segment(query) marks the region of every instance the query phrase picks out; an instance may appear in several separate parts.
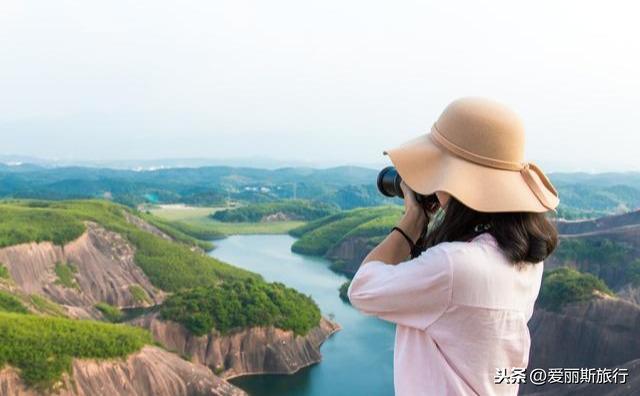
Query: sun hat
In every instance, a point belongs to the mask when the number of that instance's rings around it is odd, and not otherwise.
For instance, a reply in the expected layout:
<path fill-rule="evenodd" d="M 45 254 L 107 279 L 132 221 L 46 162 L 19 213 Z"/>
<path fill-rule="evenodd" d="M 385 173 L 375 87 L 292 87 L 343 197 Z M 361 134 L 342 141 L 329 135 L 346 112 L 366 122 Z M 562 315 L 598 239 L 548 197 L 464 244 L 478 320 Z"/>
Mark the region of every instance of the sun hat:
<path fill-rule="evenodd" d="M 426 195 L 439 191 L 447 192 L 467 206 L 481 212 L 544 212 L 555 209 L 559 202 L 557 191 L 542 170 L 533 163 L 524 161 L 525 136 L 523 123 L 515 112 L 500 103 L 484 98 L 468 97 L 456 100 L 447 106 L 428 133 L 406 142 L 398 147 L 385 151 L 405 183 L 415 192 Z"/>

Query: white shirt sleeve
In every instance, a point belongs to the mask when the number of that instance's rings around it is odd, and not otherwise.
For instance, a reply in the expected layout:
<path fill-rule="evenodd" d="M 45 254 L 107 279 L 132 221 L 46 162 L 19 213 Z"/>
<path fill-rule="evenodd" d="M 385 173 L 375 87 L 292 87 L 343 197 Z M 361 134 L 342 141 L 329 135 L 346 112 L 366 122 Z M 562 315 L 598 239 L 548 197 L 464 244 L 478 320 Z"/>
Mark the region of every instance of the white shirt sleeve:
<path fill-rule="evenodd" d="M 348 296 L 353 306 L 365 314 L 374 315 L 382 319 L 399 324 L 424 330 L 441 316 L 451 303 L 452 283 L 452 266 L 446 250 L 437 245 L 423 252 L 419 257 L 394 265 L 389 265 L 379 261 L 373 261 L 362 265 L 356 273 L 348 290 Z"/>

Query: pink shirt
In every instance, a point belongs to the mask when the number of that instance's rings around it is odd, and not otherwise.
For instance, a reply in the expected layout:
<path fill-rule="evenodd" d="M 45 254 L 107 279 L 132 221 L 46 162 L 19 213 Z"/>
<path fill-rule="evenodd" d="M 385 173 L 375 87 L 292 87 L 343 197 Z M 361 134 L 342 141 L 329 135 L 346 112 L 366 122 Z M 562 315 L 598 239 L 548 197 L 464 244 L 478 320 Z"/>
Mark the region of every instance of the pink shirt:
<path fill-rule="evenodd" d="M 396 396 L 438 395 L 517 395 L 519 384 L 495 383 L 496 368 L 509 369 L 528 366 L 530 335 L 527 327 L 540 287 L 544 263 L 529 265 L 520 270 L 509 262 L 490 233 L 483 233 L 469 242 L 445 242 L 428 249 L 418 257 L 396 265 L 388 265 L 379 261 L 373 261 L 361 266 L 354 277 L 348 291 L 349 298 L 354 307 L 363 312 L 397 324 L 394 354 L 394 383 Z"/>

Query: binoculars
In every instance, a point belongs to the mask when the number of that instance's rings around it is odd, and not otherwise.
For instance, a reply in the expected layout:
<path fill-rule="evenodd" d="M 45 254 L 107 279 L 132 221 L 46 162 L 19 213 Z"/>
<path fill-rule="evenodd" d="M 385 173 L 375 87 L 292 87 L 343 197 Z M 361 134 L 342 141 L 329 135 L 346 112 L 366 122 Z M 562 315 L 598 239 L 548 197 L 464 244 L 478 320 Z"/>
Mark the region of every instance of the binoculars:
<path fill-rule="evenodd" d="M 380 193 L 388 197 L 394 197 L 405 198 L 401 187 L 401 183 L 402 179 L 394 166 L 388 166 L 380 171 L 377 178 L 377 186 Z M 417 201 L 426 208 L 431 208 L 438 204 L 438 200 L 435 194 L 428 195 L 416 194 Z"/>

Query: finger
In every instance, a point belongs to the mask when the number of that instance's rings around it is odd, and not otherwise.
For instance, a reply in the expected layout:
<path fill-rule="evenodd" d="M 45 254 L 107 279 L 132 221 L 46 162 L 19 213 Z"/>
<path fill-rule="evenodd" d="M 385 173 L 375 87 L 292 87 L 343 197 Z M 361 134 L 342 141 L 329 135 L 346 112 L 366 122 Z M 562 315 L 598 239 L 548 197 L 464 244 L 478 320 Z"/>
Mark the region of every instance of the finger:
<path fill-rule="evenodd" d="M 404 198 L 406 204 L 415 205 L 417 205 L 417 200 L 415 194 L 411 188 L 403 181 L 402 181 L 400 185 L 403 192 Z"/>
<path fill-rule="evenodd" d="M 408 187 L 404 181 L 401 181 L 400 186 L 402 191 L 405 198 L 405 199 L 408 197 L 412 197 L 412 192 L 410 188 Z"/>

